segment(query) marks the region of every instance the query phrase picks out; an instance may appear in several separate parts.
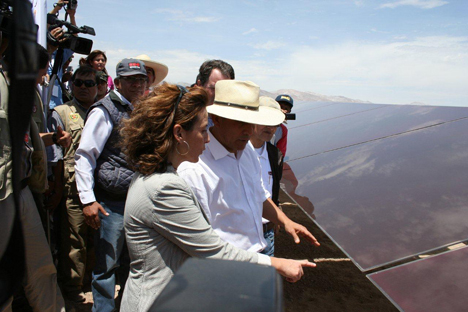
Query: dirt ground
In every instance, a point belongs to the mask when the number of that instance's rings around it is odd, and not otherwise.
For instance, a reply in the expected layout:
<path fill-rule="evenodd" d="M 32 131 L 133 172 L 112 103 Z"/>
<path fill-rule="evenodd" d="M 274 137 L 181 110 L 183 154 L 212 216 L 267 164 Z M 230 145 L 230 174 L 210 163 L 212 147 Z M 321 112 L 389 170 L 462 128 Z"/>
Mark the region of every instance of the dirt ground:
<path fill-rule="evenodd" d="M 289 235 L 282 230 L 275 238 L 275 256 L 287 258 L 317 260 L 317 268 L 306 268 L 304 277 L 298 282 L 293 284 L 283 281 L 285 311 L 293 312 L 302 311 L 345 311 L 349 312 L 356 311 L 398 311 L 394 306 L 366 277 L 346 256 L 310 219 L 297 205 L 289 204 L 289 198 L 283 193 L 280 198 L 283 203 L 283 210 L 289 218 L 307 227 L 320 243 L 321 247 L 315 247 L 307 242 L 302 242 L 297 246 Z M 325 258 L 329 261 L 319 261 Z"/>

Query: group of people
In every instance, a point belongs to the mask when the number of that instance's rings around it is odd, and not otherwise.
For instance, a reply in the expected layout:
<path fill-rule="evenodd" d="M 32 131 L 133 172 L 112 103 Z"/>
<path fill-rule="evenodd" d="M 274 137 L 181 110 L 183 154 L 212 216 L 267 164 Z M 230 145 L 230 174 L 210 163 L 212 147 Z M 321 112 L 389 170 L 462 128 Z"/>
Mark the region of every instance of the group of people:
<path fill-rule="evenodd" d="M 274 257 L 274 230 L 282 226 L 298 244 L 301 237 L 317 246 L 318 242 L 306 228 L 290 220 L 279 207 L 279 190 L 287 139 L 287 129 L 283 122 L 293 106 L 292 97 L 284 94 L 274 99 L 260 95 L 260 88 L 255 83 L 236 80 L 233 67 L 222 60 L 208 60 L 201 65 L 195 83 L 190 87 L 163 83 L 169 68 L 145 55 L 123 59 L 117 64 L 115 79 L 111 78 L 105 66 L 108 59 L 103 51 L 96 50 L 80 60 L 80 66 L 69 78 L 69 90 L 63 85 L 72 53 L 63 50 L 53 73 L 49 59 L 58 56 L 50 46 L 46 49 L 38 47 L 39 61 L 38 84 L 43 84 L 48 70 L 51 81 L 50 102 L 42 103 L 40 94 L 36 94 L 31 126 L 25 139 L 21 191 L 21 213 L 26 255 L 26 276 L 23 286 L 28 302 L 35 311 L 62 311 L 66 308 L 77 309 L 86 301 L 83 292 L 87 271 L 92 270 L 93 311 L 148 311 L 156 298 L 187 257 L 215 258 L 250 262 L 273 267 L 290 282 L 298 281 L 304 273 L 303 267 L 315 267 L 314 263 Z M 7 153 L 2 153 L 1 177 L 0 207 L 12 206 L 11 187 L 11 161 Z M 7 105 L 8 93 L 8 75 L 3 70 L 0 78 L 2 146 L 9 146 Z M 46 225 L 51 217 L 43 212 L 56 210 L 57 272 L 50 249 L 51 239 Z M 12 297 L 0 310 L 11 311 Z M 71 90 L 71 99 L 65 102 L 63 94 Z M 39 161 L 31 155 L 38 152 L 43 156 Z M 54 36 L 60 37 L 60 30 L 53 30 Z M 116 284 L 121 287 L 116 299 Z"/>

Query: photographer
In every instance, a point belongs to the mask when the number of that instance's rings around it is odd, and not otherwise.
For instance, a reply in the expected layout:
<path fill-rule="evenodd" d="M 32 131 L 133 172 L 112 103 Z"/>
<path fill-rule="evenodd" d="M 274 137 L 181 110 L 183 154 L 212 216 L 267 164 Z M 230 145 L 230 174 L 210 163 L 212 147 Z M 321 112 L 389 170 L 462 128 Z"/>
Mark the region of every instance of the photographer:
<path fill-rule="evenodd" d="M 63 69 L 65 63 L 73 56 L 74 52 L 70 49 L 63 49 L 63 54 L 62 59 L 60 65 L 56 74 L 57 78 L 54 82 L 49 88 L 52 88 L 52 94 L 50 100 L 48 104 L 50 109 L 52 109 L 56 106 L 63 104 L 63 96 L 61 82 L 64 74 Z M 68 6 L 69 1 L 60 0 L 54 4 L 54 8 L 50 12 L 50 14 L 58 15 L 59 11 L 65 7 L 66 14 L 70 17 L 70 23 L 75 26 L 77 25 L 75 18 L 76 9 L 69 9 Z M 50 65 L 48 71 L 48 75 L 52 78 L 53 70 L 54 66 L 57 55 L 58 44 L 52 44 L 48 38 L 48 50 L 51 55 L 51 60 Z M 50 31 L 51 36 L 59 43 L 63 42 L 66 39 L 62 36 L 67 32 L 59 26 L 54 28 Z"/>
<path fill-rule="evenodd" d="M 70 16 L 70 23 L 76 26 L 75 15 L 77 3 L 75 0 L 71 5 L 69 5 L 69 1 L 59 0 L 58 2 L 54 4 L 54 8 L 50 11 L 50 14 L 58 15 L 59 11 L 65 6 L 66 13 Z"/>

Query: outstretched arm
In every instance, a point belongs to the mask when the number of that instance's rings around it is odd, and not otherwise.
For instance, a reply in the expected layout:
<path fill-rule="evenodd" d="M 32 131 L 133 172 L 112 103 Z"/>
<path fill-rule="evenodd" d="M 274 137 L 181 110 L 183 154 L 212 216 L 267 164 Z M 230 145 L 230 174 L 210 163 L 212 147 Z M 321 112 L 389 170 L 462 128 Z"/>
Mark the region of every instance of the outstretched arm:
<path fill-rule="evenodd" d="M 269 197 L 263 204 L 263 217 L 269 220 L 277 225 L 283 226 L 286 232 L 288 232 L 294 239 L 295 243 L 299 243 L 300 241 L 299 235 L 300 236 L 304 237 L 316 246 L 320 246 L 320 244 L 314 236 L 303 226 L 290 220 L 273 202 Z"/>

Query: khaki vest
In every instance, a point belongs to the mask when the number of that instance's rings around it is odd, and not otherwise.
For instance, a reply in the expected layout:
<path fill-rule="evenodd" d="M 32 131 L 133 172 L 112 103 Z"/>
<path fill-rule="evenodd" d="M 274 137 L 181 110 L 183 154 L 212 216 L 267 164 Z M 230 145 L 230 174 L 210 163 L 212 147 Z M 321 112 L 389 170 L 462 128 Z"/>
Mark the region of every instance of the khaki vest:
<path fill-rule="evenodd" d="M 44 112 L 44 108 L 43 103 L 38 90 L 36 88 L 35 93 L 34 104 L 33 108 L 32 117 L 37 126 L 39 133 L 44 133 L 48 132 L 46 129 Z"/>
<path fill-rule="evenodd" d="M 3 71 L 0 74 L 0 200 L 4 200 L 13 192 L 12 181 L 12 168 L 11 147 L 11 143 L 8 120 L 8 86 Z"/>
<path fill-rule="evenodd" d="M 53 109 L 58 113 L 65 128 L 62 130 L 69 132 L 72 138 L 72 142 L 69 148 L 65 149 L 63 158 L 64 162 L 64 178 L 73 193 L 77 195 L 74 172 L 75 161 L 74 159 L 76 151 L 77 150 L 81 139 L 81 135 L 84 125 L 84 121 L 86 117 L 86 110 L 73 100 L 61 105 L 57 106 Z"/>

